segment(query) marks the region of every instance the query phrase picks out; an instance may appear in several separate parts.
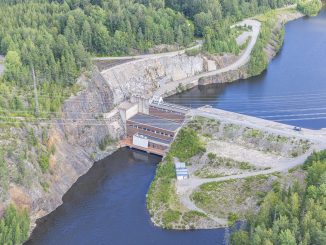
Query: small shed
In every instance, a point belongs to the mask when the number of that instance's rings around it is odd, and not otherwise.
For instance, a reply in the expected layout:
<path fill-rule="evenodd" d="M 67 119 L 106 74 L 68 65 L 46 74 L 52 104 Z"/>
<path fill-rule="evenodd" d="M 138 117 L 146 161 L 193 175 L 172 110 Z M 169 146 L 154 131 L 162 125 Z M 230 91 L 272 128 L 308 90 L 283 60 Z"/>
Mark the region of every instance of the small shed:
<path fill-rule="evenodd" d="M 186 169 L 186 164 L 183 162 L 181 162 L 175 161 L 175 165 L 176 173 L 177 180 L 181 180 L 188 179 L 189 177 L 189 173 L 187 167 Z"/>
<path fill-rule="evenodd" d="M 177 180 L 182 180 L 187 179 L 189 178 L 189 174 L 188 169 L 184 168 L 186 169 L 176 169 L 176 174 Z"/>

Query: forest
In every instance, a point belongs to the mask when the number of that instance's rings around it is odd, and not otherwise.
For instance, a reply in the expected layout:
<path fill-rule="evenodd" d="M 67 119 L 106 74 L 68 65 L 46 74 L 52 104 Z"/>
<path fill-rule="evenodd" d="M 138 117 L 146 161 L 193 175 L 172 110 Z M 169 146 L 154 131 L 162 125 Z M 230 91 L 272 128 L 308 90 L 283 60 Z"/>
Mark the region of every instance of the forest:
<path fill-rule="evenodd" d="M 35 71 L 39 93 L 39 115 L 43 117 L 49 117 L 58 111 L 63 101 L 72 93 L 76 92 L 79 88 L 73 85 L 80 74 L 91 70 L 91 57 L 108 55 L 115 56 L 139 53 L 145 53 L 151 48 L 157 45 L 164 44 L 173 45 L 177 47 L 186 47 L 192 44 L 195 39 L 201 38 L 205 39 L 204 52 L 213 53 L 239 53 L 239 48 L 236 44 L 234 35 L 229 27 L 233 23 L 243 18 L 292 3 L 297 0 L 254 0 L 250 1 L 234 0 L 134 0 L 37 0 L 17 1 L 2 0 L 0 4 L 0 54 L 6 56 L 5 65 L 5 73 L 1 79 L 0 108 L 1 114 L 8 116 L 24 116 L 33 117 L 35 110 L 32 70 Z"/>
<path fill-rule="evenodd" d="M 34 69 L 39 86 L 40 95 L 40 110 L 44 112 L 45 116 L 50 112 L 54 112 L 58 110 L 62 102 L 72 91 L 76 78 L 83 72 L 91 69 L 90 57 L 96 55 L 117 55 L 128 54 L 134 49 L 142 52 L 155 45 L 163 43 L 170 44 L 175 43 L 182 46 L 188 46 L 193 41 L 193 25 L 182 14 L 172 10 L 163 8 L 158 9 L 150 8 L 136 2 L 120 1 L 107 1 L 100 6 L 89 1 L 16 1 L 16 5 L 10 1 L 0 2 L 0 20 L 2 24 L 0 30 L 0 53 L 6 56 L 5 65 L 6 69 L 3 78 L 0 100 L 1 109 L 26 116 L 26 110 L 32 114 L 35 108 L 32 91 L 32 69 Z"/>
<path fill-rule="evenodd" d="M 30 226 L 30 222 L 27 211 L 25 210 L 17 210 L 15 206 L 11 205 L 6 209 L 4 216 L 3 217 L 0 221 L 0 244 L 12 245 L 19 244 L 20 244 L 25 241 L 28 237 Z"/>
<path fill-rule="evenodd" d="M 299 11 L 300 11 L 306 15 L 311 16 L 313 16 L 317 15 L 322 6 L 322 4 L 321 0 L 310 0 L 312 1 L 304 0 L 299 0 L 298 3 L 297 7 Z"/>
<path fill-rule="evenodd" d="M 321 245 L 326 244 L 326 150 L 312 154 L 307 160 L 302 168 L 306 171 L 306 179 L 305 177 L 306 186 L 299 185 L 298 182 L 289 188 L 282 188 L 276 183 L 272 191 L 267 194 L 262 203 L 258 215 L 249 215 L 247 219 L 247 224 L 245 229 L 231 234 L 231 245 L 254 245 L 267 244 L 294 245 L 298 244 L 303 245 Z"/>

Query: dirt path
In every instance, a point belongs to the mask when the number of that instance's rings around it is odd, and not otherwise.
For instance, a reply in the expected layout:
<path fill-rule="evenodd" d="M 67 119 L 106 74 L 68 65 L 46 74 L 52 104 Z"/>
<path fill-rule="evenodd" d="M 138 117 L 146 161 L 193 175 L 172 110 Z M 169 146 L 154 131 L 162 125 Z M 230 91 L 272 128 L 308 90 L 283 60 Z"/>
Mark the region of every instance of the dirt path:
<path fill-rule="evenodd" d="M 196 206 L 194 202 L 190 198 L 190 197 L 194 190 L 203 184 L 211 182 L 221 182 L 229 180 L 240 179 L 261 175 L 266 175 L 278 172 L 283 172 L 288 170 L 294 167 L 303 164 L 304 160 L 314 151 L 310 149 L 310 151 L 303 155 L 297 158 L 295 158 L 287 162 L 280 166 L 266 170 L 252 172 L 235 175 L 228 176 L 216 178 L 201 178 L 193 176 L 189 179 L 176 182 L 176 187 L 177 193 L 180 197 L 180 201 L 182 205 L 184 205 L 187 209 L 201 212 L 205 214 L 210 218 L 215 221 L 221 226 L 226 226 L 228 222 L 226 219 L 215 217 L 201 209 Z"/>
<path fill-rule="evenodd" d="M 229 159 L 229 158 L 239 162 L 246 162 L 254 166 L 263 169 L 270 168 L 274 168 L 283 166 L 288 163 L 293 161 L 293 158 L 285 157 L 283 156 L 246 147 L 237 143 L 218 140 L 211 140 L 207 143 L 206 148 L 207 152 L 213 153 L 219 157 L 225 158 Z"/>

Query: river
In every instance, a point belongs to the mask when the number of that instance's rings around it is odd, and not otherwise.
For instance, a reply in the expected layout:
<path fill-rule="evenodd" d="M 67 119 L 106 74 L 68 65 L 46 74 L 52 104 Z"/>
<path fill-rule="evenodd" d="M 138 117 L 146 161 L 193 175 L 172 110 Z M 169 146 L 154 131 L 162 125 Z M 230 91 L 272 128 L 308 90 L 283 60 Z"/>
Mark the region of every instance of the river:
<path fill-rule="evenodd" d="M 154 227 L 146 209 L 146 193 L 154 176 L 157 164 L 162 158 L 144 153 L 127 149 L 120 149 L 109 157 L 96 163 L 89 172 L 78 180 L 63 198 L 63 204 L 57 210 L 40 220 L 37 227 L 32 235 L 32 239 L 25 244 L 64 245 L 87 245 L 110 244 L 114 245 L 145 244 L 165 245 L 166 244 L 184 245 L 198 244 L 198 240 L 206 244 L 221 244 L 224 238 L 224 230 L 188 231 L 183 232 L 169 231 Z"/>
<path fill-rule="evenodd" d="M 154 227 L 146 209 L 146 193 L 155 174 L 156 165 L 160 161 L 158 157 L 139 152 L 126 149 L 121 149 L 105 159 L 96 163 L 87 174 L 81 177 L 66 194 L 63 198 L 63 204 L 52 213 L 40 220 L 30 239 L 26 244 L 49 245 L 90 245 L 97 244 L 128 245 L 149 244 L 162 245 L 169 244 L 173 245 L 212 244 L 223 244 L 224 238 L 224 229 L 189 231 L 169 231 Z M 326 126 L 326 12 L 324 9 L 316 18 L 304 18 L 288 23 L 286 29 L 285 43 L 280 53 L 271 63 L 267 72 L 260 76 L 232 83 L 197 87 L 178 95 L 170 97 L 168 101 L 195 107 L 208 104 L 220 108 L 309 128 L 322 128 Z"/>

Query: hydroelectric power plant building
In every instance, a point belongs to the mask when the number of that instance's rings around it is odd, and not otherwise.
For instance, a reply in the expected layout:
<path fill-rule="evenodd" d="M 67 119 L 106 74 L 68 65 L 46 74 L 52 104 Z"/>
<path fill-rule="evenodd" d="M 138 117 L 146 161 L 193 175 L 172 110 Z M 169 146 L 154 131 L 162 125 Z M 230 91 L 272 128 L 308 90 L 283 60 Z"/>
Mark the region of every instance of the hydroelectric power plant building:
<path fill-rule="evenodd" d="M 189 110 L 188 108 L 164 102 L 161 98 L 154 98 L 147 102 L 143 100 L 138 100 L 138 103 L 131 103 L 127 102 L 121 105 L 120 110 L 121 116 L 125 122 L 126 138 L 121 142 L 125 145 L 134 148 L 163 156 L 165 152 L 173 141 L 182 125 Z"/>

